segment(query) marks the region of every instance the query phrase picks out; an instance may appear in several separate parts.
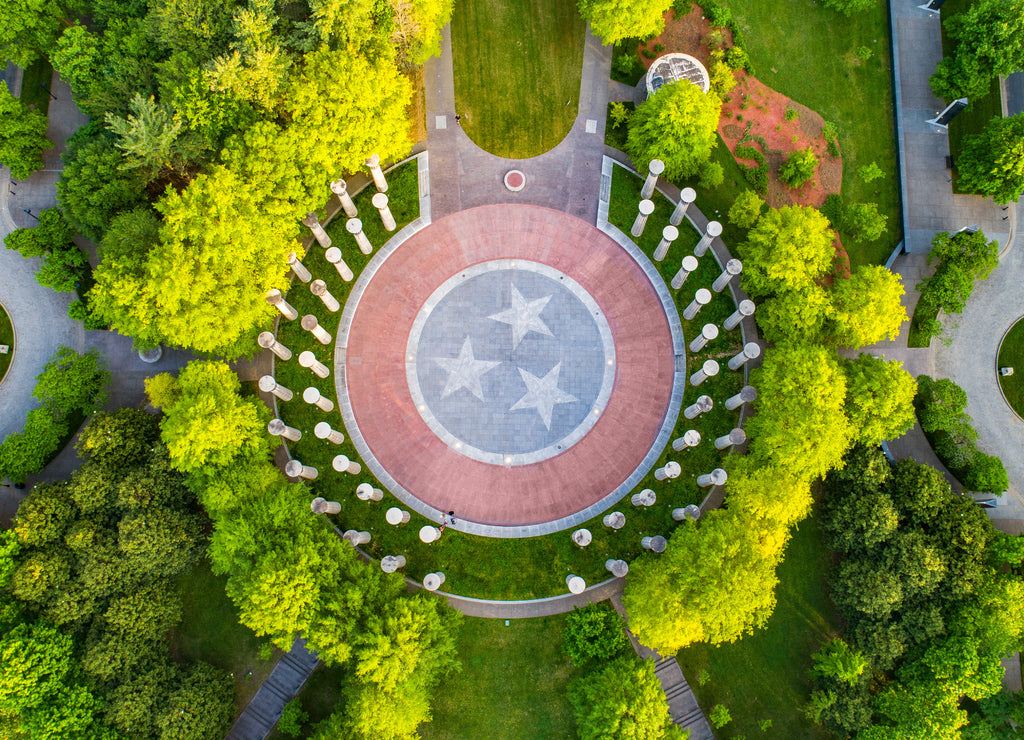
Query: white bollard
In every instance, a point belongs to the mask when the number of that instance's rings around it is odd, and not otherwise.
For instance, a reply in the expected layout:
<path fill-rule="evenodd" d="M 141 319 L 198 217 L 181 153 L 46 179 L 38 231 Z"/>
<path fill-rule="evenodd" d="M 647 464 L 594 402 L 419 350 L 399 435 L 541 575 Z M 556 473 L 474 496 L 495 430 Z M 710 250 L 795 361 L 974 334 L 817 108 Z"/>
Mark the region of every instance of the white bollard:
<path fill-rule="evenodd" d="M 276 289 L 271 289 L 266 294 L 266 300 L 273 306 L 288 320 L 293 320 L 298 317 L 298 311 L 285 300 L 280 290 Z"/>
<path fill-rule="evenodd" d="M 316 424 L 314 430 L 315 436 L 319 439 L 328 441 L 334 444 L 342 444 L 345 438 L 341 432 L 334 430 L 328 422 L 321 421 Z"/>
<path fill-rule="evenodd" d="M 446 580 L 444 572 L 435 572 L 433 573 L 429 573 L 424 577 L 423 582 L 424 589 L 431 592 L 437 591 Z"/>
<path fill-rule="evenodd" d="M 755 401 L 757 397 L 757 392 L 754 387 L 749 385 L 741 388 L 740 392 L 726 400 L 725 404 L 725 408 L 729 410 L 735 410 L 743 404 Z"/>
<path fill-rule="evenodd" d="M 314 514 L 321 514 L 334 515 L 340 513 L 341 509 L 341 505 L 339 502 L 329 501 L 321 497 L 317 497 L 312 500 L 310 505 L 311 509 Z"/>
<path fill-rule="evenodd" d="M 641 546 L 656 553 L 663 553 L 666 548 L 667 542 L 665 538 L 661 536 L 644 536 L 641 541 Z"/>
<path fill-rule="evenodd" d="M 687 187 L 682 189 L 680 195 L 680 199 L 670 219 L 670 224 L 677 226 L 681 224 L 689 206 L 696 200 L 696 191 L 692 188 Z"/>
<path fill-rule="evenodd" d="M 605 564 L 606 570 L 610 572 L 614 577 L 621 578 L 626 576 L 630 570 L 628 564 L 625 560 L 617 559 L 607 559 Z"/>
<path fill-rule="evenodd" d="M 683 258 L 680 269 L 672 279 L 671 284 L 672 289 L 679 290 L 691 272 L 696 270 L 699 264 L 698 259 L 690 255 Z"/>
<path fill-rule="evenodd" d="M 424 525 L 419 532 L 419 538 L 423 543 L 428 544 L 435 542 L 441 537 L 441 533 L 439 529 L 431 525 Z"/>
<path fill-rule="evenodd" d="M 328 262 L 334 265 L 339 275 L 344 281 L 349 282 L 354 279 L 354 274 L 351 269 L 344 260 L 342 256 L 341 250 L 336 247 L 332 247 L 325 252 L 325 257 Z"/>
<path fill-rule="evenodd" d="M 631 228 L 631 235 L 635 238 L 639 238 L 642 234 L 645 228 L 648 217 L 652 214 L 655 209 L 655 205 L 652 200 L 644 199 L 639 202 L 638 209 L 638 214 Z"/>
<path fill-rule="evenodd" d="M 374 207 L 378 210 L 384 227 L 386 231 L 391 232 L 396 229 L 396 222 L 391 212 L 388 204 L 389 200 L 387 195 L 383 192 L 379 192 L 372 197 L 371 202 Z"/>
<path fill-rule="evenodd" d="M 572 533 L 572 539 L 575 544 L 580 547 L 585 547 L 592 542 L 592 536 L 589 530 L 584 528 L 580 528 Z"/>
<path fill-rule="evenodd" d="M 362 230 L 362 223 L 360 219 L 356 218 L 351 218 L 346 223 L 346 230 L 353 235 L 360 250 L 364 254 L 369 255 L 372 251 L 372 246 L 368 239 Z"/>
<path fill-rule="evenodd" d="M 727 330 L 733 330 L 740 324 L 743 318 L 753 315 L 755 311 L 755 305 L 752 300 L 745 299 L 741 300 L 736 311 L 724 320 L 723 327 Z"/>
<path fill-rule="evenodd" d="M 287 388 L 277 383 L 273 376 L 265 375 L 259 379 L 258 384 L 260 391 L 267 393 L 271 393 L 283 401 L 290 401 L 293 397 L 293 392 Z"/>
<path fill-rule="evenodd" d="M 357 547 L 361 545 L 368 544 L 372 539 L 371 534 L 367 531 L 359 531 L 352 529 L 345 531 L 342 536 L 352 547 Z"/>
<path fill-rule="evenodd" d="M 276 340 L 275 336 L 272 332 L 266 331 L 260 333 L 257 338 L 258 345 L 264 349 L 268 349 L 282 361 L 290 360 L 292 356 L 291 350 Z"/>
<path fill-rule="evenodd" d="M 586 584 L 583 578 L 571 574 L 566 577 L 566 583 L 569 590 L 572 594 L 581 594 L 586 588 Z"/>
<path fill-rule="evenodd" d="M 337 197 L 347 217 L 353 218 L 358 215 L 357 209 L 352 199 L 347 190 L 347 184 L 343 178 L 330 182 L 330 187 L 332 191 Z"/>
<path fill-rule="evenodd" d="M 721 273 L 712 284 L 712 290 L 717 293 L 721 292 L 735 276 L 740 274 L 742 270 L 742 264 L 740 260 L 734 259 L 730 259 Z"/>
<path fill-rule="evenodd" d="M 405 556 L 394 556 L 388 555 L 381 559 L 381 568 L 386 573 L 393 573 L 397 570 L 405 566 L 407 562 Z"/>
<path fill-rule="evenodd" d="M 350 460 L 346 455 L 336 455 L 331 463 L 334 470 L 340 473 L 347 473 L 353 475 L 359 474 L 362 469 L 358 463 Z"/>
<path fill-rule="evenodd" d="M 312 333 L 321 344 L 326 345 L 330 343 L 332 338 L 330 334 L 319 325 L 317 318 L 314 315 L 308 314 L 302 317 L 300 324 L 302 328 Z"/>
<path fill-rule="evenodd" d="M 268 423 L 268 433 L 274 436 L 279 436 L 291 441 L 298 441 L 302 438 L 302 434 L 300 430 L 287 426 L 281 419 L 275 418 Z"/>
<path fill-rule="evenodd" d="M 295 478 L 302 478 L 310 480 L 315 480 L 318 475 L 317 469 L 313 467 L 304 465 L 300 462 L 296 460 L 289 460 L 285 467 L 285 473 L 288 477 Z"/>
<path fill-rule="evenodd" d="M 718 362 L 713 360 L 708 360 L 703 363 L 703 367 L 693 374 L 690 378 L 691 385 L 698 386 L 702 384 L 707 378 L 715 376 L 719 373 L 720 368 Z"/>
<path fill-rule="evenodd" d="M 706 346 L 708 342 L 718 337 L 719 333 L 718 327 L 715 324 L 709 323 L 703 326 L 701 332 L 689 345 L 690 351 L 695 353 L 700 351 Z"/>
<path fill-rule="evenodd" d="M 288 263 L 292 271 L 297 278 L 304 283 L 309 283 L 312 278 L 312 276 L 310 272 L 302 263 L 294 252 L 291 252 L 288 257 Z"/>
<path fill-rule="evenodd" d="M 300 366 L 309 369 L 318 377 L 325 380 L 330 374 L 329 368 L 324 364 L 318 361 L 313 353 L 307 350 L 300 353 L 298 360 Z"/>
<path fill-rule="evenodd" d="M 744 430 L 740 428 L 735 428 L 726 435 L 719 437 L 715 440 L 715 447 L 719 450 L 724 450 L 732 446 L 741 444 L 746 441 L 746 434 Z"/>
<path fill-rule="evenodd" d="M 316 212 L 308 212 L 302 220 L 303 224 L 310 228 L 318 243 L 325 249 L 330 247 L 332 243 L 331 238 L 326 233 L 319 221 Z"/>
<path fill-rule="evenodd" d="M 723 230 L 722 224 L 717 221 L 710 221 L 707 225 L 705 233 L 694 249 L 694 255 L 699 258 L 704 255 L 710 246 L 714 238 L 720 236 Z"/>
<path fill-rule="evenodd" d="M 626 521 L 625 515 L 620 512 L 616 511 L 608 514 L 603 517 L 603 522 L 604 526 L 616 530 L 621 529 L 624 525 Z"/>
<path fill-rule="evenodd" d="M 409 522 L 411 517 L 410 513 L 397 507 L 392 507 L 387 510 L 385 517 L 387 523 L 396 526 L 398 526 Z"/>
<path fill-rule="evenodd" d="M 748 361 L 756 358 L 760 356 L 761 350 L 759 345 L 753 342 L 748 342 L 744 347 L 742 351 L 733 356 L 728 362 L 729 369 L 734 371 L 739 369 Z"/>
<path fill-rule="evenodd" d="M 307 403 L 315 406 L 325 412 L 331 412 L 334 408 L 334 403 L 329 399 L 322 396 L 319 390 L 313 387 L 308 387 L 303 392 L 303 400 Z"/>
<path fill-rule="evenodd" d="M 709 411 L 713 408 L 713 401 L 710 396 L 702 395 L 695 400 L 695 402 L 684 410 L 684 416 L 688 419 L 693 419 Z"/>
<path fill-rule="evenodd" d="M 721 468 L 716 468 L 709 473 L 697 476 L 697 485 L 702 488 L 714 485 L 724 485 L 728 478 L 726 471 Z"/>
<path fill-rule="evenodd" d="M 382 500 L 383 496 L 382 490 L 374 488 L 371 484 L 363 482 L 359 484 L 356 489 L 356 497 L 363 501 L 371 501 L 378 502 Z"/>
<path fill-rule="evenodd" d="M 675 521 L 684 521 L 688 519 L 696 522 L 700 517 L 701 513 L 700 507 L 694 504 L 690 504 L 685 507 L 674 509 L 672 512 L 672 516 Z"/>
<path fill-rule="evenodd" d="M 378 154 L 374 154 L 364 161 L 366 165 L 370 170 L 371 174 L 378 191 L 385 192 L 388 190 L 388 184 L 380 167 L 380 158 Z"/>
<path fill-rule="evenodd" d="M 666 257 L 671 245 L 679 236 L 679 231 L 675 226 L 669 225 L 663 228 L 662 238 L 654 252 L 654 260 L 661 261 Z"/>
<path fill-rule="evenodd" d="M 332 313 L 337 312 L 340 308 L 340 304 L 337 300 L 328 290 L 325 281 L 317 279 L 310 284 L 310 290 L 312 294 L 320 298 L 327 310 Z"/>
<path fill-rule="evenodd" d="M 694 299 L 683 312 L 683 318 L 688 321 L 693 320 L 702 307 L 708 304 L 712 300 L 712 295 L 710 291 L 704 288 L 701 288 L 696 291 Z"/>
<path fill-rule="evenodd" d="M 672 446 L 673 449 L 678 452 L 699 445 L 701 441 L 701 434 L 696 430 L 691 429 L 685 432 L 683 436 L 673 441 Z"/>
<path fill-rule="evenodd" d="M 647 507 L 655 504 L 657 499 L 656 494 L 652 489 L 643 489 L 643 490 L 631 496 L 631 504 L 636 507 L 644 506 Z"/>
<path fill-rule="evenodd" d="M 655 478 L 660 481 L 663 481 L 667 479 L 673 479 L 677 477 L 681 474 L 681 467 L 676 461 L 668 461 L 664 467 L 656 470 L 655 473 Z"/>
<path fill-rule="evenodd" d="M 659 159 L 652 159 L 649 164 L 649 170 L 641 190 L 641 198 L 648 199 L 654 194 L 658 178 L 665 171 L 665 163 Z"/>

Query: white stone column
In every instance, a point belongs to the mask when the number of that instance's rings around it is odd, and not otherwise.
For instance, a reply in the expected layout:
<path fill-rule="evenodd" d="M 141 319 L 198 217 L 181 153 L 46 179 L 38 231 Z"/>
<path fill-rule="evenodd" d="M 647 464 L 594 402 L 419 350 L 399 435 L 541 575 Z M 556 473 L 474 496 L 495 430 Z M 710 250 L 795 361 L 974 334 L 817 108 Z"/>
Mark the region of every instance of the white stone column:
<path fill-rule="evenodd" d="M 336 298 L 330 293 L 324 281 L 319 279 L 313 281 L 310 285 L 310 289 L 312 294 L 320 298 L 327 310 L 332 313 L 336 312 L 340 309 L 340 305 Z"/>
<path fill-rule="evenodd" d="M 680 199 L 670 219 L 671 225 L 679 226 L 682 222 L 689 207 L 696 199 L 696 191 L 692 188 L 687 187 L 682 189 L 680 195 Z"/>
<path fill-rule="evenodd" d="M 688 419 L 693 419 L 709 411 L 713 408 L 713 401 L 709 395 L 702 395 L 697 398 L 695 402 L 684 410 L 684 416 Z"/>
<path fill-rule="evenodd" d="M 671 283 L 671 287 L 676 290 L 680 289 L 690 273 L 696 270 L 699 264 L 698 259 L 690 255 L 683 258 L 680 269 L 672 279 Z"/>
<path fill-rule="evenodd" d="M 283 437 L 291 441 L 299 441 L 302 436 L 301 430 L 287 426 L 280 418 L 274 418 L 268 424 L 268 433 L 274 436 Z"/>
<path fill-rule="evenodd" d="M 723 228 L 719 221 L 710 221 L 707 225 L 705 233 L 694 249 L 694 255 L 699 258 L 704 255 L 710 246 L 714 238 L 721 235 Z"/>
<path fill-rule="evenodd" d="M 700 507 L 694 504 L 690 504 L 685 507 L 677 508 L 672 511 L 672 516 L 675 521 L 684 521 L 688 519 L 696 522 L 700 517 L 701 514 Z"/>
<path fill-rule="evenodd" d="M 410 513 L 397 507 L 391 507 L 386 511 L 385 518 L 388 524 L 395 526 L 397 526 L 408 523 L 411 517 Z"/>
<path fill-rule="evenodd" d="M 691 386 L 699 386 L 709 377 L 713 377 L 719 373 L 720 368 L 718 362 L 713 360 L 708 360 L 704 362 L 702 367 L 690 377 Z"/>
<path fill-rule="evenodd" d="M 419 532 L 419 538 L 423 543 L 428 544 L 435 542 L 441 537 L 441 531 L 437 528 L 431 525 L 424 525 Z"/>
<path fill-rule="evenodd" d="M 383 496 L 382 490 L 374 488 L 371 484 L 365 482 L 358 485 L 356 489 L 356 497 L 363 501 L 371 501 L 378 502 L 382 500 Z"/>
<path fill-rule="evenodd" d="M 310 480 L 315 480 L 318 476 L 318 470 L 313 467 L 304 465 L 300 462 L 296 460 L 289 460 L 285 467 L 285 473 L 288 477 L 295 478 L 302 478 Z"/>
<path fill-rule="evenodd" d="M 347 190 L 347 183 L 342 179 L 331 181 L 330 186 L 331 191 L 336 195 L 344 212 L 348 218 L 355 218 L 358 214 L 357 209 L 352 199 Z"/>
<path fill-rule="evenodd" d="M 336 455 L 332 461 L 332 466 L 334 470 L 340 473 L 347 473 L 352 475 L 356 475 L 360 473 L 362 469 L 358 463 L 350 460 L 346 455 Z"/>
<path fill-rule="evenodd" d="M 649 164 L 649 170 L 641 190 L 641 197 L 645 199 L 650 199 L 655 190 L 658 178 L 665 171 L 665 163 L 659 159 L 652 159 Z"/>
<path fill-rule="evenodd" d="M 725 404 L 725 408 L 729 410 L 734 410 L 743 404 L 753 402 L 757 397 L 757 390 L 752 386 L 747 385 L 741 388 L 740 392 L 726 400 Z"/>
<path fill-rule="evenodd" d="M 401 555 L 395 556 L 388 555 L 381 559 L 381 568 L 386 573 L 393 573 L 397 570 L 405 566 L 407 561 L 405 557 Z"/>
<path fill-rule="evenodd" d="M 432 592 L 437 591 L 446 580 L 444 572 L 433 572 L 426 575 L 423 580 L 423 586 L 425 590 Z"/>
<path fill-rule="evenodd" d="M 738 370 L 748 361 L 756 358 L 760 356 L 761 350 L 759 345 L 753 342 L 749 342 L 744 345 L 743 350 L 731 358 L 728 362 L 728 366 L 730 370 Z"/>
<path fill-rule="evenodd" d="M 723 327 L 727 330 L 733 330 L 740 324 L 743 318 L 753 315 L 755 311 L 755 306 L 754 302 L 748 299 L 743 299 L 740 302 L 736 311 L 724 320 Z"/>
<path fill-rule="evenodd" d="M 728 477 L 726 471 L 721 468 L 717 468 L 708 473 L 697 476 L 697 485 L 703 488 L 715 485 L 724 485 Z"/>
<path fill-rule="evenodd" d="M 710 291 L 704 288 L 701 288 L 696 291 L 694 300 L 684 309 L 683 316 L 685 320 L 690 321 L 694 319 L 703 306 L 708 304 L 712 300 L 712 295 Z"/>
<path fill-rule="evenodd" d="M 667 479 L 673 479 L 677 477 L 681 474 L 681 467 L 676 461 L 668 461 L 664 467 L 660 468 L 655 471 L 655 478 L 660 481 L 663 481 Z"/>
<path fill-rule="evenodd" d="M 566 577 L 566 583 L 570 593 L 579 594 L 583 592 L 586 588 L 586 584 L 584 578 L 571 574 Z"/>
<path fill-rule="evenodd" d="M 378 191 L 385 192 L 388 190 L 388 185 L 380 166 L 380 158 L 378 154 L 374 154 L 364 161 L 366 165 L 370 170 L 371 174 Z"/>
<path fill-rule="evenodd" d="M 673 449 L 678 452 L 699 445 L 701 441 L 701 434 L 696 430 L 692 429 L 685 432 L 683 436 L 673 441 L 672 446 Z"/>
<path fill-rule="evenodd" d="M 655 209 L 655 205 L 652 200 L 644 199 L 639 202 L 638 213 L 631 229 L 631 235 L 635 238 L 639 238 L 644 231 L 648 216 L 652 214 Z"/>
<path fill-rule="evenodd" d="M 703 326 L 700 334 L 690 342 L 689 347 L 690 351 L 695 353 L 700 351 L 706 346 L 708 342 L 718 337 L 719 331 L 718 326 L 712 323 L 708 323 Z"/>
<path fill-rule="evenodd" d="M 728 260 L 722 273 L 715 280 L 712 285 L 712 290 L 718 294 L 726 287 L 733 277 L 740 274 L 742 270 L 742 264 L 740 260 L 734 259 Z"/>
<path fill-rule="evenodd" d="M 326 365 L 318 361 L 313 353 L 307 350 L 300 353 L 298 360 L 300 366 L 309 369 L 317 376 L 325 380 L 330 374 L 330 370 Z"/>
<path fill-rule="evenodd" d="M 354 274 L 342 257 L 341 249 L 333 247 L 325 251 L 325 257 L 328 262 L 334 265 L 339 275 L 344 281 L 349 282 L 353 280 Z"/>
<path fill-rule="evenodd" d="M 319 221 L 316 213 L 311 211 L 301 220 L 303 224 L 310 228 L 318 243 L 325 249 L 331 247 L 332 241 L 323 228 Z"/>
<path fill-rule="evenodd" d="M 604 516 L 602 521 L 605 526 L 615 530 L 621 529 L 624 525 L 626 521 L 625 515 L 618 511 L 614 511 Z"/>
<path fill-rule="evenodd" d="M 362 221 L 357 218 L 351 218 L 346 223 L 346 230 L 354 236 L 358 247 L 362 253 L 368 255 L 372 253 L 372 246 L 362 229 Z"/>
<path fill-rule="evenodd" d="M 290 401 L 293 397 L 293 392 L 287 388 L 278 384 L 273 376 L 265 375 L 259 379 L 258 384 L 260 391 L 267 393 L 271 393 L 283 401 Z"/>
<path fill-rule="evenodd" d="M 310 272 L 299 259 L 296 254 L 293 252 L 289 254 L 288 263 L 295 276 L 302 282 L 307 283 L 313 278 Z"/>
<path fill-rule="evenodd" d="M 652 489 L 643 489 L 642 491 L 632 495 L 631 498 L 631 504 L 636 507 L 644 506 L 647 507 L 655 504 L 657 499 L 656 494 Z"/>
<path fill-rule="evenodd" d="M 308 387 L 303 392 L 303 400 L 307 403 L 315 406 L 325 412 L 331 412 L 334 408 L 334 404 L 330 399 L 323 397 L 319 390 L 312 387 Z"/>
<path fill-rule="evenodd" d="M 341 505 L 339 502 L 329 501 L 321 497 L 316 497 L 311 502 L 311 511 L 315 514 L 323 514 L 334 515 L 340 513 L 341 509 Z"/>
<path fill-rule="evenodd" d="M 288 320 L 293 320 L 298 317 L 298 313 L 296 309 L 289 304 L 284 298 L 280 290 L 276 289 L 272 289 L 266 293 L 266 299 L 268 303 L 278 309 L 281 314 Z"/>
<path fill-rule="evenodd" d="M 584 528 L 580 528 L 572 533 L 572 539 L 575 544 L 580 547 L 585 547 L 592 542 L 592 536 L 589 530 Z"/>
<path fill-rule="evenodd" d="M 345 438 L 341 432 L 334 430 L 328 422 L 317 422 L 314 429 L 314 433 L 317 438 L 322 440 L 326 440 L 334 444 L 338 445 L 343 443 Z"/>
<path fill-rule="evenodd" d="M 641 546 L 656 553 L 662 553 L 666 550 L 667 543 L 666 539 L 661 536 L 644 536 L 641 541 Z"/>
<path fill-rule="evenodd" d="M 274 335 L 271 331 L 260 332 L 257 338 L 258 345 L 264 349 L 268 349 L 280 359 L 284 361 L 290 360 L 292 356 L 291 350 L 276 340 Z"/>
<path fill-rule="evenodd" d="M 352 529 L 344 531 L 342 537 L 354 547 L 356 547 L 367 544 L 371 541 L 372 537 L 369 531 L 359 531 Z"/>
<path fill-rule="evenodd" d="M 715 447 L 719 450 L 724 450 L 732 446 L 741 444 L 746 441 L 746 432 L 741 428 L 735 428 L 726 435 L 718 437 L 715 441 Z"/>
<path fill-rule="evenodd" d="M 372 204 L 379 212 L 383 225 L 386 231 L 391 232 L 395 230 L 397 225 L 388 205 L 389 199 L 385 193 L 381 192 L 374 195 L 371 200 Z"/>
<path fill-rule="evenodd" d="M 654 260 L 661 261 L 666 257 L 672 243 L 678 238 L 679 234 L 678 228 L 671 225 L 663 227 L 662 238 L 654 252 Z"/>
<path fill-rule="evenodd" d="M 319 325 L 317 318 L 314 315 L 308 314 L 301 319 L 301 327 L 306 330 L 312 333 L 321 344 L 326 345 L 330 343 L 332 338 L 330 334 Z"/>
<path fill-rule="evenodd" d="M 614 577 L 621 578 L 626 576 L 629 571 L 629 567 L 626 561 L 619 559 L 607 559 L 605 564 L 606 570 L 610 572 Z"/>

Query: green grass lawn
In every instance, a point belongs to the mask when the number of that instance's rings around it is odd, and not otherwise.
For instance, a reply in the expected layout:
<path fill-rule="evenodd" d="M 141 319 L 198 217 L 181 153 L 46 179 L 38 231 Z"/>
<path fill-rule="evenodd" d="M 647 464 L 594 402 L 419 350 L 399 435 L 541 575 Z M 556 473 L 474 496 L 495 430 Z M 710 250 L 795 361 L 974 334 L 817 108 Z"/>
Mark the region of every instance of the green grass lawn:
<path fill-rule="evenodd" d="M 573 0 L 461 0 L 456 7 L 451 26 L 454 66 L 456 110 L 462 117 L 462 127 L 473 141 L 487 151 L 503 157 L 526 158 L 538 155 L 554 147 L 567 135 L 577 114 L 585 27 Z"/>
<path fill-rule="evenodd" d="M 479 537 L 451 530 L 438 542 L 426 546 L 418 539 L 418 530 L 428 521 L 414 512 L 409 524 L 396 528 L 384 524 L 383 512 L 396 501 L 389 496 L 379 504 L 360 502 L 353 493 L 358 482 L 373 479 L 367 470 L 355 478 L 332 471 L 331 460 L 336 453 L 359 459 L 349 439 L 339 446 L 329 445 L 312 435 L 316 422 L 327 419 L 341 429 L 339 413 L 327 415 L 297 399 L 279 406 L 282 419 L 303 432 L 303 439 L 289 446 L 295 458 L 321 471 L 312 487 L 318 494 L 342 504 L 342 512 L 334 518 L 338 527 L 370 531 L 373 539 L 366 549 L 371 555 L 404 554 L 408 559 L 407 576 L 420 580 L 427 572 L 442 570 L 449 576 L 444 589 L 463 595 L 483 598 L 512 599 L 548 597 L 565 592 L 565 576 L 572 571 L 591 584 L 606 580 L 605 560 L 610 557 L 632 560 L 641 553 L 640 540 L 644 534 L 668 534 L 676 524 L 671 518 L 671 509 L 702 501 L 704 494 L 692 477 L 721 465 L 721 455 L 708 442 L 682 456 L 667 448 L 657 465 L 673 458 L 683 466 L 683 474 L 672 482 L 655 482 L 652 471 L 637 485 L 637 490 L 649 487 L 658 491 L 658 504 L 645 510 L 632 508 L 626 500 L 617 507 L 627 514 L 627 524 L 617 532 L 603 527 L 600 516 L 582 524 L 592 532 L 593 544 L 582 550 L 574 545 L 567 531 L 536 538 L 502 539 Z M 617 167 L 612 189 L 611 221 L 628 233 L 636 210 L 642 180 Z M 416 165 L 407 165 L 389 175 L 391 205 L 399 226 L 415 218 Z M 734 428 L 739 412 L 728 412 L 720 402 L 712 411 L 691 422 L 680 416 L 673 439 L 692 427 L 708 441 Z M 296 354 L 310 348 L 320 361 L 332 366 L 333 345 L 321 346 L 295 322 L 282 321 L 278 338 Z M 684 405 L 705 393 L 722 401 L 742 386 L 742 374 L 724 370 L 699 388 L 687 387 Z M 323 250 L 314 245 L 304 262 L 314 275 L 327 281 L 329 290 L 343 303 L 351 289 L 323 259 Z M 691 326 L 684 322 L 684 336 L 692 338 L 706 322 L 719 323 L 735 309 L 724 292 L 703 309 Z M 692 368 L 712 355 L 723 362 L 740 348 L 738 331 L 724 332 L 699 355 L 687 358 Z M 652 215 L 639 246 L 651 255 L 674 206 L 658 195 L 658 210 Z M 685 307 L 698 287 L 710 284 L 721 271 L 708 255 L 680 291 L 680 308 Z M 275 366 L 279 383 L 299 394 L 314 378 L 294 360 Z M 660 269 L 667 282 L 674 274 L 684 253 L 691 250 L 698 236 L 691 228 L 684 230 Z M 304 284 L 296 283 L 287 298 L 301 314 L 312 312 L 325 321 L 326 311 Z M 376 248 L 386 240 L 377 218 L 367 218 L 364 228 Z M 326 227 L 332 238 L 345 245 L 351 240 L 340 217 Z M 357 275 L 368 259 L 349 247 L 344 253 Z M 355 197 L 358 208 L 368 210 L 372 187 Z M 315 385 L 336 402 L 333 378 Z M 339 315 L 335 315 L 329 328 L 334 335 Z"/>
<path fill-rule="evenodd" d="M 242 710 L 268 675 L 282 653 L 275 649 L 269 661 L 261 660 L 259 656 L 260 639 L 250 630 L 239 623 L 238 611 L 225 592 L 226 578 L 214 575 L 205 560 L 178 579 L 184 606 L 181 624 L 174 630 L 171 641 L 172 654 L 179 660 L 189 662 L 202 660 L 233 675 L 236 692 L 236 714 Z"/>
<path fill-rule="evenodd" d="M 529 738 L 556 740 L 576 738 L 575 723 L 566 691 L 573 669 L 561 648 L 565 614 L 545 618 L 510 620 L 507 627 L 504 620 L 466 618 L 459 640 L 459 654 L 464 671 L 444 681 L 437 689 L 432 704 L 434 721 L 419 728 L 424 740 L 466 740 L 480 738 L 491 740 L 523 740 Z"/>
<path fill-rule="evenodd" d="M 810 517 L 801 523 L 788 546 L 785 559 L 778 571 L 777 606 L 766 627 L 734 643 L 713 647 L 703 644 L 684 649 L 677 658 L 705 713 L 720 702 L 728 708 L 733 720 L 719 737 L 776 738 L 827 738 L 827 734 L 810 723 L 799 711 L 809 700 L 811 655 L 828 639 L 838 633 L 838 622 L 826 590 L 826 572 L 830 564 L 830 552 L 825 545 L 824 536 L 816 520 Z M 772 720 L 771 728 L 763 733 L 759 727 L 764 720 Z M 703 673 L 708 678 L 702 687 L 697 679 Z"/>
<path fill-rule="evenodd" d="M 0 354 L 0 381 L 1 383 L 12 361 L 15 349 L 13 325 L 6 311 L 0 305 L 0 344 L 6 345 L 10 348 L 6 354 Z"/>
<path fill-rule="evenodd" d="M 40 59 L 30 65 L 24 70 L 20 95 L 20 100 L 27 106 L 34 106 L 35 110 L 47 115 L 51 97 L 48 91 L 53 73 L 51 65 L 44 59 Z"/>
<path fill-rule="evenodd" d="M 888 218 L 889 232 L 876 242 L 845 243 L 852 265 L 882 263 L 901 240 L 898 175 L 895 148 L 895 129 L 887 3 L 877 3 L 870 9 L 847 17 L 812 0 L 723 0 L 735 15 L 759 80 L 816 111 L 839 127 L 844 167 L 842 194 L 847 202 L 875 202 Z M 865 185 L 856 175 L 857 168 L 875 161 L 887 177 Z M 865 63 L 855 64 L 855 52 L 863 46 L 873 53 Z"/>
<path fill-rule="evenodd" d="M 1015 368 L 1015 374 L 1007 377 L 1000 376 L 999 379 L 1002 390 L 1008 402 L 1017 414 L 1024 417 L 1024 321 L 1018 321 L 1005 336 L 1000 346 L 998 357 L 998 367 L 1011 367 Z"/>

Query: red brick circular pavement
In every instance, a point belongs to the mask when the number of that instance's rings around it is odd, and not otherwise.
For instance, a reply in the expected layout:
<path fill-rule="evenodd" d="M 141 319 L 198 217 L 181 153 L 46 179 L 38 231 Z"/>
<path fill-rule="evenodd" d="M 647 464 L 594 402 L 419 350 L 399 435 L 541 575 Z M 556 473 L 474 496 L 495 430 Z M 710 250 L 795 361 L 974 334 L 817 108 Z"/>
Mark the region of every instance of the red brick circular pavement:
<path fill-rule="evenodd" d="M 671 331 L 661 301 L 645 273 L 627 252 L 606 235 L 581 220 L 561 212 L 534 206 L 482 206 L 456 213 L 414 234 L 386 258 L 366 285 L 353 314 L 345 353 L 345 380 L 354 418 L 363 439 L 378 462 L 405 491 L 392 491 L 416 510 L 428 513 L 406 497 L 410 494 L 436 512 L 454 511 L 460 520 L 498 527 L 518 527 L 553 522 L 599 504 L 638 468 L 660 433 L 673 389 L 674 355 Z M 504 258 L 528 259 L 548 265 L 575 279 L 593 297 L 605 314 L 614 339 L 617 365 L 614 389 L 602 416 L 587 435 L 564 453 L 535 464 L 511 467 L 477 462 L 451 449 L 428 429 L 415 407 L 407 385 L 404 350 L 418 310 L 437 287 L 465 266 Z"/>

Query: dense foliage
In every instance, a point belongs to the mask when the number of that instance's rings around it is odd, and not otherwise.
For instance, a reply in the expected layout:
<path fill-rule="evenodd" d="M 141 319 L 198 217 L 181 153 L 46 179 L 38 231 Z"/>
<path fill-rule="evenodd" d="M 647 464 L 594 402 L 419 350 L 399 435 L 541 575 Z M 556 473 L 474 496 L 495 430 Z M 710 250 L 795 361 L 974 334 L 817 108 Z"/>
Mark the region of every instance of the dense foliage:
<path fill-rule="evenodd" d="M 988 94 L 989 80 L 998 75 L 1009 75 L 1024 68 L 1024 2 L 1020 0 L 978 0 L 969 4 L 965 11 L 942 19 L 944 31 L 955 43 L 954 53 L 942 59 L 930 81 L 936 95 L 949 101 L 965 96 L 973 100 Z"/>
<path fill-rule="evenodd" d="M 664 28 L 663 14 L 672 6 L 672 0 L 660 0 L 656 3 L 645 0 L 576 0 L 581 14 L 591 25 L 591 29 L 606 44 L 614 44 L 624 39 L 633 38 L 649 38 L 658 35 Z"/>
<path fill-rule="evenodd" d="M 53 143 L 46 138 L 48 124 L 46 115 L 42 112 L 26 108 L 22 101 L 11 94 L 6 85 L 0 85 L 0 162 L 11 169 L 12 176 L 18 179 L 24 179 L 43 167 L 42 151 L 53 147 Z"/>
<path fill-rule="evenodd" d="M 619 615 L 604 605 L 591 604 L 583 608 L 576 607 L 568 616 L 564 636 L 563 648 L 566 654 L 574 665 L 581 666 L 592 660 L 602 661 L 610 659 L 630 649 L 630 643 L 625 634 L 623 621 Z"/>
<path fill-rule="evenodd" d="M 1005 118 L 999 117 L 992 118 L 982 131 L 966 138 L 956 164 L 959 174 L 959 186 L 963 191 L 976 193 L 993 199 L 996 203 L 1005 204 L 1017 201 L 1024 191 L 1024 113 Z"/>

